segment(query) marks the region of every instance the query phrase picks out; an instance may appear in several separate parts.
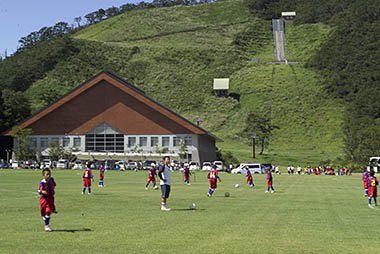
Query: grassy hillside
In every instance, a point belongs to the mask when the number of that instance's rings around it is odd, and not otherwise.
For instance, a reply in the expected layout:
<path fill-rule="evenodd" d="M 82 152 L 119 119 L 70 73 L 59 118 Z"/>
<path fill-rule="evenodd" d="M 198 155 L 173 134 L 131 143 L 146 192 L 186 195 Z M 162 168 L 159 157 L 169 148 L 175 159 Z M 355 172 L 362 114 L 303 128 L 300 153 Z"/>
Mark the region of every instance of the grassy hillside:
<path fill-rule="evenodd" d="M 240 137 L 248 112 L 256 112 L 271 117 L 273 124 L 281 128 L 276 130 L 270 142 L 269 150 L 257 159 L 261 161 L 265 160 L 285 165 L 289 163 L 317 163 L 323 160 L 338 158 L 342 152 L 342 132 L 341 128 L 343 107 L 339 101 L 331 99 L 323 90 L 323 82 L 320 76 L 304 67 L 304 63 L 317 51 L 329 35 L 330 28 L 322 24 L 295 26 L 291 25 L 287 27 L 286 43 L 288 59 L 299 63 L 292 65 L 279 65 L 267 64 L 274 59 L 270 23 L 251 16 L 242 1 L 225 1 L 191 7 L 176 7 L 133 11 L 115 17 L 86 28 L 73 35 L 79 53 L 61 62 L 44 78 L 34 83 L 27 92 L 35 110 L 47 104 L 45 93 L 58 97 L 104 68 L 112 70 L 141 88 L 150 96 L 191 120 L 201 118 L 203 127 L 214 133 L 224 141 L 217 144 L 223 150 L 230 150 L 241 160 L 248 160 L 251 156 L 251 149 L 247 141 Z M 231 89 L 241 94 L 241 103 L 229 98 L 214 98 L 212 91 L 213 78 L 229 77 L 231 81 Z"/>

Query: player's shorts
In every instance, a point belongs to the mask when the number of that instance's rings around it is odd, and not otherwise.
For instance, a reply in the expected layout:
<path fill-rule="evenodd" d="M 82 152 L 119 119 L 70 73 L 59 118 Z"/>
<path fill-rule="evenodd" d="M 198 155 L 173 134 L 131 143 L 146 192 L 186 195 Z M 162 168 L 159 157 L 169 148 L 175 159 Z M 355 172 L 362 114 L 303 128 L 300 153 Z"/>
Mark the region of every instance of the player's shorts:
<path fill-rule="evenodd" d="M 211 180 L 210 181 L 210 188 L 215 189 L 217 188 L 217 183 L 216 179 L 214 180 L 215 179 Z"/>
<path fill-rule="evenodd" d="M 170 192 L 170 185 L 161 185 L 161 190 L 162 196 L 160 197 L 165 198 L 167 198 L 165 199 L 169 198 Z"/>
<path fill-rule="evenodd" d="M 364 189 L 368 189 L 368 183 L 367 182 L 363 182 L 363 185 Z"/>
<path fill-rule="evenodd" d="M 87 178 L 85 178 L 83 179 L 84 185 L 84 187 L 90 187 L 91 185 L 91 179 Z"/>
<path fill-rule="evenodd" d="M 41 216 L 46 216 L 44 215 L 50 216 L 51 213 L 55 211 L 55 209 L 54 200 L 48 200 L 44 198 L 41 198 L 40 201 L 40 208 Z"/>
<path fill-rule="evenodd" d="M 151 182 L 156 183 L 156 180 L 154 176 L 148 176 L 147 182 Z"/>
<path fill-rule="evenodd" d="M 249 184 L 253 182 L 252 177 L 248 177 L 247 180 L 248 185 Z"/>
<path fill-rule="evenodd" d="M 104 180 L 104 176 L 103 173 L 100 173 L 99 176 L 99 180 Z"/>
<path fill-rule="evenodd" d="M 188 181 L 189 179 L 189 175 L 184 175 L 184 181 Z"/>
<path fill-rule="evenodd" d="M 377 187 L 373 187 L 372 186 L 368 187 L 368 197 L 371 197 L 376 198 L 377 196 Z"/>
<path fill-rule="evenodd" d="M 267 186 L 270 187 L 273 185 L 272 181 L 268 181 Z"/>

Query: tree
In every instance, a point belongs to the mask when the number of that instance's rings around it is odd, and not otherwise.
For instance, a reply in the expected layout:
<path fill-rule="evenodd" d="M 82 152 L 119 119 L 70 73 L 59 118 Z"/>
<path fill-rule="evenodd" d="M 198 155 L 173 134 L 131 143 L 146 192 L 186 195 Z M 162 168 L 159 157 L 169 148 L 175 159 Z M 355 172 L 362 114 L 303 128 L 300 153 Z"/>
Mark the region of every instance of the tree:
<path fill-rule="evenodd" d="M 22 129 L 18 127 L 13 128 L 14 133 L 13 138 L 17 141 L 17 146 L 15 150 L 15 155 L 17 160 L 26 160 L 34 157 L 35 156 L 34 151 L 30 149 L 29 144 L 30 136 L 33 132 L 31 128 Z"/>
<path fill-rule="evenodd" d="M 120 12 L 119 8 L 117 7 L 113 6 L 105 10 L 105 14 L 107 17 L 107 18 L 115 16 L 119 14 Z"/>
<path fill-rule="evenodd" d="M 17 92 L 10 89 L 4 89 L 0 94 L 1 99 L 0 100 L 0 107 L 1 111 L 0 114 L 1 118 L 0 123 L 0 131 L 4 131 L 10 128 L 16 124 L 20 122 L 30 115 L 30 105 L 28 100 L 25 95 L 21 92 Z"/>
<path fill-rule="evenodd" d="M 179 154 L 181 159 L 187 159 L 187 157 L 188 149 L 186 144 L 184 140 L 182 138 L 179 143 Z"/>
<path fill-rule="evenodd" d="M 92 12 L 88 14 L 87 13 L 84 17 L 86 18 L 88 24 L 90 24 L 90 25 L 95 23 L 96 19 L 96 12 Z"/>
<path fill-rule="evenodd" d="M 54 161 L 56 161 L 62 158 L 64 158 L 65 151 L 62 145 L 57 141 L 54 141 L 49 144 L 49 154 L 50 158 Z"/>
<path fill-rule="evenodd" d="M 242 136 L 246 138 L 251 142 L 252 138 L 252 135 L 256 134 L 257 137 L 261 144 L 261 149 L 260 154 L 263 154 L 265 147 L 268 147 L 270 138 L 272 135 L 272 131 L 276 129 L 279 129 L 279 127 L 271 124 L 271 119 L 254 113 L 249 113 L 247 116 L 245 123 L 245 127 L 243 131 L 242 132 Z"/>
<path fill-rule="evenodd" d="M 77 23 L 77 27 L 80 28 L 81 26 L 82 17 L 80 16 L 75 18 L 74 17 L 74 22 Z"/>

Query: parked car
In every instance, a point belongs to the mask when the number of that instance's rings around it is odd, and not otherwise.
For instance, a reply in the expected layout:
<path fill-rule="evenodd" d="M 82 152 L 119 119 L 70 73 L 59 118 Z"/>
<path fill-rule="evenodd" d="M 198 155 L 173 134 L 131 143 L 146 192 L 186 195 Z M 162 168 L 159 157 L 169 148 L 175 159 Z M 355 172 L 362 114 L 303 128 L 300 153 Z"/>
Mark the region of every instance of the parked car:
<path fill-rule="evenodd" d="M 57 168 L 61 168 L 66 169 L 68 168 L 69 164 L 68 160 L 64 159 L 59 159 L 61 160 L 58 160 L 57 164 Z"/>
<path fill-rule="evenodd" d="M 1 159 L 0 162 L 0 168 L 8 168 L 8 164 L 5 160 Z"/>
<path fill-rule="evenodd" d="M 262 163 L 262 168 L 263 166 L 264 170 L 268 169 L 273 172 L 274 172 L 275 168 L 272 164 L 268 163 Z"/>
<path fill-rule="evenodd" d="M 234 169 L 230 172 L 233 174 L 246 174 L 247 170 L 250 170 L 252 174 L 260 174 L 264 173 L 264 169 L 260 163 L 241 163 L 243 164 L 239 164 L 237 168 Z"/>
<path fill-rule="evenodd" d="M 193 161 L 189 163 L 189 167 L 190 171 L 197 170 L 201 169 L 200 168 L 199 163 L 197 162 L 193 162 Z"/>
<path fill-rule="evenodd" d="M 49 159 L 43 159 L 40 166 L 41 169 L 48 168 L 52 168 L 53 164 L 51 160 Z"/>
<path fill-rule="evenodd" d="M 208 171 L 211 170 L 212 166 L 211 162 L 203 162 L 202 166 L 202 170 L 204 171 Z"/>
<path fill-rule="evenodd" d="M 82 170 L 84 166 L 84 164 L 81 160 L 77 160 L 74 162 L 74 166 L 73 164 L 72 169 L 77 169 Z"/>
<path fill-rule="evenodd" d="M 223 171 L 224 170 L 224 166 L 222 161 L 215 161 L 214 160 L 213 165 L 217 166 L 217 171 Z"/>
<path fill-rule="evenodd" d="M 25 164 L 24 167 L 30 169 L 38 169 L 39 167 L 39 163 L 38 165 L 37 161 L 33 160 L 27 160 L 26 162 L 25 160 Z"/>
<path fill-rule="evenodd" d="M 121 160 L 122 161 L 117 161 L 115 164 L 115 169 L 122 171 L 125 171 L 127 169 L 128 165 L 129 164 L 125 161 Z"/>
<path fill-rule="evenodd" d="M 129 163 L 128 161 L 127 169 L 130 170 L 138 170 L 139 168 L 138 163 L 135 161 L 130 161 Z"/>

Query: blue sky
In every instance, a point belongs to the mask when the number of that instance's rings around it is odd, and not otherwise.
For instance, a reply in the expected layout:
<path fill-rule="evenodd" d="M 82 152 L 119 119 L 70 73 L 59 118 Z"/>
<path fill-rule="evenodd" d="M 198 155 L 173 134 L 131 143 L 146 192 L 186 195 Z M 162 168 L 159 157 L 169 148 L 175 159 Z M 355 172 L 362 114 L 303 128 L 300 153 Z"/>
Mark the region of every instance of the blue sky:
<path fill-rule="evenodd" d="M 82 16 L 82 23 L 83 21 L 83 16 L 101 8 L 105 9 L 114 6 L 118 7 L 124 4 L 141 2 L 143 0 L 59 0 L 0 0 L 0 56 L 3 56 L 7 49 L 8 55 L 16 50 L 18 45 L 18 40 L 22 37 L 45 26 L 51 26 L 60 21 L 68 22 L 69 24 L 73 23 L 74 18 L 77 17 Z"/>

